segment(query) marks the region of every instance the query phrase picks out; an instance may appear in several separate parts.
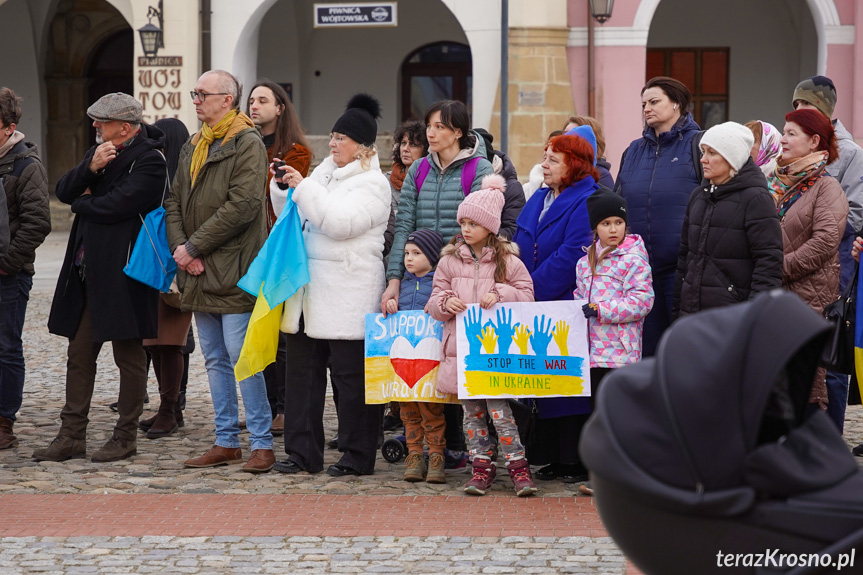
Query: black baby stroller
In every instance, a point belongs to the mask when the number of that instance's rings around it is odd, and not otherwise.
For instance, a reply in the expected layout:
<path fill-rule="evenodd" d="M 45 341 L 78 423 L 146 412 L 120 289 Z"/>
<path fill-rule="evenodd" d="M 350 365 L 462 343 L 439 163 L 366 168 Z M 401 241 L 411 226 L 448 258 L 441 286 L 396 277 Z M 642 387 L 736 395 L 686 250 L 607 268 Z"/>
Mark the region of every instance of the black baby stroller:
<path fill-rule="evenodd" d="M 863 474 L 832 422 L 820 409 L 814 413 L 806 406 L 829 325 L 793 294 L 776 290 L 750 302 L 682 318 L 664 335 L 655 357 L 610 373 L 603 383 L 595 412 L 583 431 L 579 450 L 590 471 L 598 512 L 606 528 L 625 554 L 647 575 L 702 575 L 716 573 L 778 574 L 863 573 Z"/>

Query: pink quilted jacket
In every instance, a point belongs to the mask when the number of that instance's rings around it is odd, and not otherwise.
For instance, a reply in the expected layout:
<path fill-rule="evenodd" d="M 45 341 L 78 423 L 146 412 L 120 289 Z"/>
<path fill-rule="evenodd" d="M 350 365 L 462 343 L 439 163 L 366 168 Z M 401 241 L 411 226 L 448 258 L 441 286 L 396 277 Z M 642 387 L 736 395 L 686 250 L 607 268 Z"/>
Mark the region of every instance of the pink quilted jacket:
<path fill-rule="evenodd" d="M 642 335 L 644 318 L 653 307 L 654 299 L 651 270 L 643 241 L 638 235 L 628 234 L 620 245 L 598 263 L 596 273 L 592 276 L 587 256 L 581 258 L 576 265 L 577 277 L 574 299 L 584 299 L 598 304 L 598 317 L 589 319 L 590 367 L 617 368 L 640 360 L 642 352 Z"/>
<path fill-rule="evenodd" d="M 517 254 L 517 245 L 507 242 L 507 283 L 496 283 L 494 279 L 495 266 L 492 249 L 486 246 L 476 262 L 467 245 L 462 242 L 455 245 L 447 245 L 444 249 L 434 275 L 433 291 L 428 304 L 429 314 L 438 320 L 447 322 L 444 328 L 441 365 L 439 369 L 437 389 L 443 393 L 457 393 L 456 317 L 445 309 L 446 301 L 452 297 L 457 297 L 466 303 L 477 303 L 487 292 L 497 293 L 499 302 L 534 302 L 533 282 L 529 273 Z"/>

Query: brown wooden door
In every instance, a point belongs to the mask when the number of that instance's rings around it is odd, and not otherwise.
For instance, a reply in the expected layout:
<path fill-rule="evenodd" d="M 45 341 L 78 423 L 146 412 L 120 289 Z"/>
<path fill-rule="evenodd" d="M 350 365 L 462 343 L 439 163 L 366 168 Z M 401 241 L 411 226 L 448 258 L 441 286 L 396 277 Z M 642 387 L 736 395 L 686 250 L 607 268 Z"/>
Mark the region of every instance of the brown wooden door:
<path fill-rule="evenodd" d="M 684 83 L 693 94 L 693 102 L 690 111 L 703 130 L 728 120 L 729 96 L 729 48 L 652 48 L 647 50 L 646 80 L 661 75 L 672 77 Z"/>

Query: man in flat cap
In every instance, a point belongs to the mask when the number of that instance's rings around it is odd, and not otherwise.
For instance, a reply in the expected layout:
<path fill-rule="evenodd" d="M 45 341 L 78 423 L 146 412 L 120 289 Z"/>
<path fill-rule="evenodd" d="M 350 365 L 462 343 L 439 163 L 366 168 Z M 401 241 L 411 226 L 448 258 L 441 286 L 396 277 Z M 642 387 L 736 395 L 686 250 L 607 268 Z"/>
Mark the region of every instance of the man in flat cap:
<path fill-rule="evenodd" d="M 86 432 L 99 352 L 104 342 L 111 341 L 114 360 L 119 370 L 118 420 L 108 442 L 90 455 L 93 462 L 105 462 L 123 459 L 136 453 L 137 422 L 142 411 L 147 379 L 145 354 L 141 339 L 157 337 L 158 291 L 127 277 L 123 271 L 142 225 L 142 217 L 159 205 L 167 182 L 166 162 L 161 151 L 163 132 L 142 122 L 142 105 L 131 96 L 123 93 L 113 93 L 102 97 L 86 111 L 97 133 L 97 144 L 86 153 L 82 162 L 62 177 L 55 186 L 58 199 L 70 205 L 75 215 L 48 322 L 49 332 L 69 338 L 66 380 L 66 402 L 61 412 L 61 426 L 57 436 L 48 447 L 36 450 L 32 455 L 35 460 L 61 461 L 86 457 Z"/>

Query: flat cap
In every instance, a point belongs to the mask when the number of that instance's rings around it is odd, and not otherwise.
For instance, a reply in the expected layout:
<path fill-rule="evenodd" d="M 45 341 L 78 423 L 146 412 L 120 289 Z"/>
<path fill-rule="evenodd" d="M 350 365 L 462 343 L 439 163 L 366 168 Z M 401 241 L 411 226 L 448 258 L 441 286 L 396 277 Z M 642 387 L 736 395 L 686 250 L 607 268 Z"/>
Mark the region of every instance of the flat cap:
<path fill-rule="evenodd" d="M 134 123 L 141 123 L 143 120 L 143 113 L 142 104 L 132 96 L 121 92 L 117 92 L 108 94 L 102 97 L 87 109 L 87 115 L 94 120 L 103 121 L 111 121 L 113 120 Z"/>

